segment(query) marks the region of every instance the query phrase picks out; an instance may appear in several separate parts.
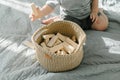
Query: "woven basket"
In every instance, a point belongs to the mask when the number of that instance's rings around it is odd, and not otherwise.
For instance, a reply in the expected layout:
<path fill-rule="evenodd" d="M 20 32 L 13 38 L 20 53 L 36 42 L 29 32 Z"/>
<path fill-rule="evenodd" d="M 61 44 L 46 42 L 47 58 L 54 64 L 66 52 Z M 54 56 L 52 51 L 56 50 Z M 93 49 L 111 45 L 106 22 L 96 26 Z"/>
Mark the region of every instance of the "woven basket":
<path fill-rule="evenodd" d="M 36 51 L 36 55 L 37 59 L 42 66 L 49 71 L 57 72 L 60 71 L 65 71 L 70 70 L 76 67 L 81 63 L 83 56 L 83 44 L 86 38 L 86 36 L 84 32 L 76 23 L 69 21 L 64 20 L 62 21 L 57 21 L 45 26 L 43 26 L 36 31 L 33 35 L 32 38 L 32 42 L 34 45 Z M 47 34 L 49 34 L 54 33 L 54 34 L 58 33 L 58 32 L 66 36 L 71 37 L 74 35 L 76 36 L 78 44 L 78 46 L 72 54 L 64 55 L 58 55 L 54 53 L 52 53 L 47 50 L 46 50 L 39 45 L 43 40 L 42 35 Z"/>

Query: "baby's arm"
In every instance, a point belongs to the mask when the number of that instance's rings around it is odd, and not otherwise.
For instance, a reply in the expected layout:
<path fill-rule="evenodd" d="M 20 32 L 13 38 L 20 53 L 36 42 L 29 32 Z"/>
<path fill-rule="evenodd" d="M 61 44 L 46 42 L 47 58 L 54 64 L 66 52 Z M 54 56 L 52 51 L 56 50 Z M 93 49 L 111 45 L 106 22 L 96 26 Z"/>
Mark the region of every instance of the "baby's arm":
<path fill-rule="evenodd" d="M 91 14 L 90 17 L 94 23 L 95 21 L 96 23 L 98 16 L 99 15 L 97 15 L 99 10 L 98 5 L 98 0 L 92 0 L 91 10 Z"/>
<path fill-rule="evenodd" d="M 30 15 L 31 21 L 33 21 L 39 18 L 41 18 L 49 14 L 54 11 L 54 10 L 55 9 L 50 6 L 46 4 L 47 5 L 45 5 L 41 8 L 37 7 L 36 10 L 38 14 L 39 15 L 36 15 L 32 12 Z"/>
<path fill-rule="evenodd" d="M 91 11 L 92 12 L 98 13 L 99 8 L 98 7 L 98 0 L 92 0 L 92 4 Z"/>

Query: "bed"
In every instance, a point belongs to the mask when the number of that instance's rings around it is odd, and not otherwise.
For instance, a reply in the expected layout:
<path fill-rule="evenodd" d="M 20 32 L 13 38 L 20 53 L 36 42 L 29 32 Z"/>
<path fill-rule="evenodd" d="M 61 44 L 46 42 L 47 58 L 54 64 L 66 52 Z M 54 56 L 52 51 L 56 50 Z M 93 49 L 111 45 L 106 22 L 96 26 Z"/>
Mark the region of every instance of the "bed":
<path fill-rule="evenodd" d="M 119 80 L 120 78 L 120 9 L 119 11 L 120 5 L 120 0 L 99 0 L 99 6 L 103 8 L 105 13 L 108 17 L 109 21 L 109 25 L 107 30 L 105 31 L 101 31 L 89 30 L 85 31 L 85 32 L 87 36 L 86 44 L 84 46 L 84 57 L 81 64 L 76 68 L 72 70 L 64 72 L 55 73 L 53 72 L 49 72 L 42 67 L 36 59 L 35 56 L 35 51 L 32 49 L 24 45 L 23 42 L 30 39 L 32 35 L 39 27 L 43 25 L 44 24 L 41 24 L 40 20 L 34 21 L 36 22 L 31 22 L 28 16 L 30 13 L 31 9 L 29 5 L 32 1 L 33 2 L 38 5 L 41 6 L 45 3 L 45 0 L 0 0 L 0 80 Z M 56 9 L 55 13 L 49 14 L 51 15 L 44 17 L 47 18 L 51 16 L 58 15 L 59 13 L 58 9 Z"/>

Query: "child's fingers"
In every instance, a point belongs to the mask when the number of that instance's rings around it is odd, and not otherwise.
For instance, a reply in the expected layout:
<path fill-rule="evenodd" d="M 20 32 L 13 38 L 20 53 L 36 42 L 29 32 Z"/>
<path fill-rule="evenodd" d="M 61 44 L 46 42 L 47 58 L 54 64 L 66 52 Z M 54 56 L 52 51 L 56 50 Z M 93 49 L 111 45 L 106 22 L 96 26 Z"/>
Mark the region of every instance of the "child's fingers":
<path fill-rule="evenodd" d="M 60 20 L 60 17 L 58 16 L 54 16 L 56 17 L 52 17 L 48 19 L 42 21 L 43 24 L 48 24 L 52 22 L 54 22 Z"/>
<path fill-rule="evenodd" d="M 95 23 L 97 23 L 98 19 L 98 17 L 95 18 Z"/>
<path fill-rule="evenodd" d="M 94 19 L 94 14 L 93 16 L 91 13 L 90 18 L 92 21 L 93 23 Z"/>
<path fill-rule="evenodd" d="M 31 20 L 31 21 L 35 21 L 36 19 L 32 17 Z"/>
<path fill-rule="evenodd" d="M 40 7 L 37 6 L 36 9 L 38 14 L 42 12 L 40 12 Z"/>
<path fill-rule="evenodd" d="M 38 13 L 39 8 L 38 5 L 36 8 L 36 9 Z"/>
<path fill-rule="evenodd" d="M 32 15 L 29 15 L 30 20 L 33 18 Z"/>
<path fill-rule="evenodd" d="M 90 15 L 90 19 L 92 19 L 92 15 Z"/>
<path fill-rule="evenodd" d="M 94 14 L 94 19 L 93 17 L 92 22 L 97 23 L 98 20 L 98 16 L 95 16 Z"/>
<path fill-rule="evenodd" d="M 36 16 L 32 14 L 28 17 L 32 20 L 30 21 L 34 21 L 36 18 L 34 17 Z"/>
<path fill-rule="evenodd" d="M 30 18 L 31 22 L 32 21 L 36 20 L 34 18 Z"/>
<path fill-rule="evenodd" d="M 29 16 L 30 19 L 32 16 L 32 12 Z"/>
<path fill-rule="evenodd" d="M 44 24 L 48 24 L 52 22 L 53 22 L 55 21 L 51 18 L 50 18 L 46 20 L 43 20 L 42 23 Z"/>
<path fill-rule="evenodd" d="M 92 22 L 96 21 L 95 20 L 95 16 L 92 16 Z"/>

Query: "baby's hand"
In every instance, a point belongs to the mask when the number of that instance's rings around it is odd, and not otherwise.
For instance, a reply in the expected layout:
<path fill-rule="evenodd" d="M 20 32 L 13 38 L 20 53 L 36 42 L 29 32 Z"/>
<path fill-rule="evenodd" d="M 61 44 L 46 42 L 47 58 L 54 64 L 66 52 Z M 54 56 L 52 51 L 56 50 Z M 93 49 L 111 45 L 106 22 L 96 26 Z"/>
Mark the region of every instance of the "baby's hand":
<path fill-rule="evenodd" d="M 92 20 L 92 22 L 96 22 L 94 23 L 98 22 L 98 16 L 96 12 L 91 12 L 90 17 Z"/>
<path fill-rule="evenodd" d="M 32 12 L 29 16 L 31 20 L 32 21 L 38 20 L 37 19 L 42 17 L 42 14 L 38 6 L 37 8 L 34 3 L 31 4 Z"/>
<path fill-rule="evenodd" d="M 34 12 L 33 12 L 29 15 L 29 19 L 30 17 L 31 21 L 34 21 L 38 19 L 39 17 L 39 16 L 34 14 Z M 38 13 L 38 10 L 37 11 Z"/>
<path fill-rule="evenodd" d="M 47 24 L 57 21 L 61 20 L 60 16 L 54 16 L 56 17 L 52 17 L 48 19 L 42 21 L 42 23 L 47 25 Z"/>

